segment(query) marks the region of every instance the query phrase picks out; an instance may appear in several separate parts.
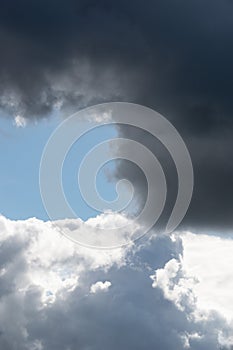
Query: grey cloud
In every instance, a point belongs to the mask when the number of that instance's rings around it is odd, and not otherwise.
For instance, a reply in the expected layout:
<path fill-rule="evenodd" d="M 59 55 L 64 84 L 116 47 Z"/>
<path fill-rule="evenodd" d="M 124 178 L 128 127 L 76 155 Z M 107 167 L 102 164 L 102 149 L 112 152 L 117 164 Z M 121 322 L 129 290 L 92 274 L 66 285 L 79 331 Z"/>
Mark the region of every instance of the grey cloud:
<path fill-rule="evenodd" d="M 233 194 L 231 185 L 233 172 L 231 160 L 233 155 L 232 134 L 231 128 L 220 133 L 216 131 L 210 136 L 201 137 L 194 135 L 181 134 L 189 150 L 193 165 L 194 173 L 194 187 L 192 201 L 185 217 L 180 226 L 183 229 L 192 229 L 198 232 L 218 232 L 231 230 L 232 224 L 232 200 Z M 160 221 L 156 227 L 159 229 L 164 226 L 167 222 L 175 201 L 178 187 L 176 169 L 171 157 L 167 151 L 158 141 L 143 131 L 136 130 L 124 127 L 120 127 L 120 136 L 133 138 L 147 147 L 155 154 L 163 167 L 167 181 L 168 190 L 166 206 Z M 140 169 L 125 161 L 118 163 L 115 175 L 116 179 L 127 178 L 135 186 L 137 195 L 142 207 L 147 195 L 147 189 L 146 180 Z M 128 149 L 128 154 L 129 158 L 134 149 Z M 148 162 L 147 166 L 149 170 L 151 166 Z"/>

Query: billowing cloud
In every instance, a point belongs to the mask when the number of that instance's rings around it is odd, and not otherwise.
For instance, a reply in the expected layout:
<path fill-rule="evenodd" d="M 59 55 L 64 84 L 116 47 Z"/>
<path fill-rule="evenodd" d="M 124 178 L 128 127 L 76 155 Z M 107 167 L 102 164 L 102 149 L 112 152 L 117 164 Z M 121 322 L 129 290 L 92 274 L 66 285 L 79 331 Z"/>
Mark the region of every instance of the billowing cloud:
<path fill-rule="evenodd" d="M 132 246 L 127 250 L 120 249 L 107 251 L 89 249 L 78 246 L 61 235 L 52 223 L 31 219 L 24 221 L 12 221 L 2 216 L 0 220 L 1 229 L 0 318 L 1 329 L 0 342 L 1 348 L 12 350 L 38 349 L 49 350 L 68 349 L 72 350 L 89 348 L 95 350 L 106 348 L 117 349 L 121 348 L 136 349 L 152 348 L 173 349 L 217 349 L 231 345 L 232 330 L 229 317 L 226 322 L 224 311 L 219 308 L 217 299 L 213 309 L 200 312 L 201 308 L 197 302 L 201 297 L 205 298 L 213 283 L 218 286 L 220 279 L 220 273 L 210 274 L 205 285 L 206 275 L 202 275 L 201 269 L 211 255 L 226 253 L 227 246 L 232 245 L 231 241 L 213 237 L 208 238 L 213 247 L 206 255 L 201 254 L 199 260 L 195 260 L 196 252 L 208 237 L 191 234 L 185 234 L 180 237 L 156 236 Z M 230 271 L 230 267 L 222 271 L 222 280 L 226 279 Z M 222 293 L 221 285 L 210 298 Z M 199 289 L 195 289 L 199 282 L 203 287 Z M 153 276 L 154 283 L 149 276 Z M 183 254 L 182 241 L 184 246 Z"/>
<path fill-rule="evenodd" d="M 205 314 L 208 318 L 208 312 L 217 311 L 225 317 L 229 321 L 233 321 L 233 310 L 228 306 L 232 304 L 232 292 L 231 294 L 233 280 L 232 273 L 232 255 L 233 243 L 232 239 L 226 238 L 220 238 L 219 236 L 199 235 L 188 232 L 181 235 L 183 246 L 183 252 L 179 259 L 170 259 L 163 268 L 157 270 L 155 274 L 151 276 L 153 283 L 153 287 L 157 287 L 163 290 L 164 296 L 168 299 L 173 301 L 177 307 L 182 310 L 186 304 L 192 307 L 195 311 L 199 310 L 199 316 Z"/>
<path fill-rule="evenodd" d="M 157 269 L 154 275 L 150 275 L 153 281 L 152 287 L 161 289 L 165 298 L 173 302 L 179 310 L 185 310 L 188 318 L 194 320 L 198 323 L 213 318 L 216 312 L 226 320 L 226 328 L 218 332 L 218 338 L 221 345 L 232 348 L 233 344 L 233 310 L 228 306 L 232 304 L 232 285 L 233 281 L 232 272 L 232 255 L 233 243 L 232 239 L 206 235 L 198 235 L 188 232 L 181 235 L 184 250 L 182 256 L 178 259 L 172 259 L 167 262 L 163 268 Z M 187 347 L 190 347 L 190 338 L 188 334 L 184 338 Z M 194 333 L 194 338 L 200 339 L 201 335 L 198 333 Z"/>

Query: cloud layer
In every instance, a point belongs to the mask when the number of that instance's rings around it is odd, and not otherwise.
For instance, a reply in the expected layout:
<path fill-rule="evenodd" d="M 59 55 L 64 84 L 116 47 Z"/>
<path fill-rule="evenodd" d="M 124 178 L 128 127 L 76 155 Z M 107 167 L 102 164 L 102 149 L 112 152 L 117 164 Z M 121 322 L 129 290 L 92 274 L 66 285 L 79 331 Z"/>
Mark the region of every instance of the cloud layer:
<path fill-rule="evenodd" d="M 32 219 L 24 221 L 12 221 L 0 216 L 1 236 L 1 258 L 0 321 L 1 327 L 0 344 L 2 348 L 9 350 L 31 350 L 88 349 L 99 350 L 105 348 L 117 349 L 121 348 L 136 349 L 154 348 L 171 349 L 212 349 L 226 348 L 232 344 L 232 329 L 230 325 L 233 315 L 223 308 L 219 308 L 222 294 L 221 280 L 228 279 L 231 273 L 232 259 L 229 253 L 229 263 L 225 269 L 215 261 L 214 266 L 215 274 L 203 273 L 203 266 L 208 266 L 210 259 L 227 251 L 232 242 L 218 238 L 184 233 L 181 237 L 154 236 L 149 240 L 125 250 L 121 249 L 108 251 L 88 249 L 75 245 L 60 234 L 50 223 Z M 213 249 L 203 252 L 197 262 L 196 255 L 207 239 Z M 210 303 L 204 309 L 202 302 L 208 294 Z M 232 298 L 226 291 L 224 301 L 228 305 Z"/>
<path fill-rule="evenodd" d="M 112 98 L 126 98 L 155 107 L 165 114 L 178 117 L 191 132 L 205 132 L 216 127 L 229 126 L 231 122 L 232 101 L 231 96 L 232 79 L 231 66 L 233 52 L 231 42 L 233 27 L 231 19 L 233 9 L 231 1 L 195 1 L 175 3 L 171 1 L 148 1 L 146 5 L 139 1 L 127 2 L 120 1 L 109 3 L 104 0 L 97 4 L 91 0 L 87 1 L 50 1 L 37 4 L 24 0 L 19 7 L 16 2 L 3 1 L 0 22 L 1 44 L 3 48 L 0 62 L 1 74 L 2 106 L 11 110 L 19 108 L 28 116 L 44 115 L 56 105 L 65 104 L 80 106 L 94 101 Z"/>

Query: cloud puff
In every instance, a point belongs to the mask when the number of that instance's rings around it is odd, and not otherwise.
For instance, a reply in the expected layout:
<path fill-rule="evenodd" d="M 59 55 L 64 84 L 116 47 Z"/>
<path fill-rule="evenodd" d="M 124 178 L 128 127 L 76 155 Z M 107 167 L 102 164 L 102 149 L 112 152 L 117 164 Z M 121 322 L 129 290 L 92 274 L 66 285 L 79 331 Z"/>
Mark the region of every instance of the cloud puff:
<path fill-rule="evenodd" d="M 186 306 L 195 304 L 195 299 L 193 291 L 193 287 L 196 282 L 194 278 L 187 275 L 185 273 L 182 269 L 182 265 L 179 261 L 175 259 L 171 259 L 171 260 L 167 262 L 164 268 L 156 270 L 155 275 L 152 275 L 151 278 L 153 282 L 152 286 L 155 288 L 159 288 L 163 291 L 165 298 L 172 301 L 176 305 L 179 310 L 184 311 Z"/>
<path fill-rule="evenodd" d="M 101 291 L 106 292 L 109 288 L 111 286 L 111 282 L 109 281 L 101 282 L 103 281 L 99 281 L 95 283 L 96 284 L 91 285 L 90 292 L 95 294 L 96 293 Z"/>
<path fill-rule="evenodd" d="M 117 213 L 109 211 L 101 214 L 93 218 L 89 218 L 86 222 L 78 218 L 76 219 L 67 219 L 54 221 L 53 224 L 56 228 L 58 230 L 63 234 L 76 242 L 80 243 L 82 245 L 95 248 L 105 248 L 120 247 L 124 245 L 129 245 L 132 243 L 135 232 L 141 232 L 141 227 L 133 219 L 128 217 L 124 214 Z"/>
<path fill-rule="evenodd" d="M 27 123 L 26 119 L 23 117 L 19 115 L 16 115 L 14 119 L 14 122 L 17 127 L 25 127 Z"/>

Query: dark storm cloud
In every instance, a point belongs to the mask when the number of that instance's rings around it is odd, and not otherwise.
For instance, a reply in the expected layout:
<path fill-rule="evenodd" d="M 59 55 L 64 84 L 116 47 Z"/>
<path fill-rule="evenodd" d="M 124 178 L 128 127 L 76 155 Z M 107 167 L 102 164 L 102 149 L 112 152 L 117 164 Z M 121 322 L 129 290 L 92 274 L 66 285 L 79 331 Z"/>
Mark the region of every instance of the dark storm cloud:
<path fill-rule="evenodd" d="M 200 232 L 222 233 L 232 229 L 233 222 L 232 215 L 233 207 L 232 203 L 233 193 L 232 181 L 233 175 L 233 167 L 232 163 L 233 151 L 232 130 L 223 129 L 220 133 L 217 127 L 214 133 L 203 136 L 181 133 L 187 145 L 192 159 L 194 174 L 194 186 L 192 200 L 185 217 L 178 228 L 183 229 L 188 229 Z M 143 131 L 135 130 L 131 127 L 128 128 L 122 127 L 120 133 L 122 137 L 132 138 L 143 144 L 150 149 L 156 156 L 162 165 L 167 181 L 167 201 L 163 213 L 156 226 L 158 230 L 164 229 L 175 203 L 178 189 L 176 169 L 171 157 L 167 150 L 154 138 Z M 136 166 L 126 161 L 121 161 L 118 165 L 115 174 L 116 179 L 126 178 L 131 181 L 139 195 L 136 197 L 142 208 L 146 200 L 147 194 L 147 185 L 145 177 L 141 170 Z M 126 155 L 130 158 L 134 150 L 129 148 Z M 152 169 L 152 165 L 148 161 L 147 169 Z"/>
<path fill-rule="evenodd" d="M 195 181 L 194 197 L 186 222 L 188 226 L 212 228 L 231 227 L 233 187 L 232 183 L 233 171 L 231 163 L 233 143 L 232 139 L 233 83 L 233 20 L 233 5 L 231 1 L 222 0 L 158 1 L 92 1 L 34 1 L 24 0 L 20 2 L 3 0 L 1 4 L 0 19 L 0 43 L 1 47 L 0 64 L 0 104 L 3 110 L 13 116 L 18 114 L 28 118 L 45 117 L 55 108 L 60 108 L 67 113 L 87 105 L 104 101 L 123 100 L 144 104 L 155 109 L 172 121 L 187 143 L 194 163 Z M 137 175 L 132 169 L 121 168 L 118 173 L 130 178 Z M 139 177 L 136 182 L 142 191 L 141 182 Z"/>
<path fill-rule="evenodd" d="M 77 109 L 81 105 L 113 98 L 122 98 L 140 103 L 145 103 L 173 117 L 179 116 L 187 127 L 203 132 L 217 125 L 228 124 L 232 108 L 231 93 L 233 75 L 232 70 L 233 49 L 231 44 L 233 31 L 232 15 L 233 9 L 231 2 L 227 1 L 164 1 L 130 1 L 126 3 L 122 0 L 113 2 L 103 1 L 46 1 L 34 2 L 24 0 L 19 4 L 15 1 L 8 2 L 4 0 L 1 2 L 0 29 L 1 56 L 0 60 L 1 74 L 2 106 L 21 111 L 28 116 L 44 115 L 61 99 L 64 103 L 73 104 Z"/>

